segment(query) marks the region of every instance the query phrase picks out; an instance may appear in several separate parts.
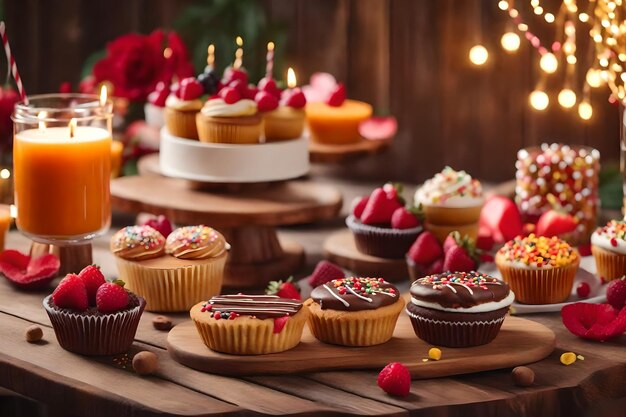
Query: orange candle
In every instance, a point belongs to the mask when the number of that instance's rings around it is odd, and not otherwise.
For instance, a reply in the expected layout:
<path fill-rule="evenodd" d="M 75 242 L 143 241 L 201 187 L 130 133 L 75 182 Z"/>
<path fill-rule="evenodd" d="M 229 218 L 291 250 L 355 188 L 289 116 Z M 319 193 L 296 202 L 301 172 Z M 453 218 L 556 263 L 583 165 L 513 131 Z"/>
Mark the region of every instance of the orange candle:
<path fill-rule="evenodd" d="M 12 219 L 10 213 L 9 207 L 4 205 L 0 207 L 0 251 L 5 249 L 5 242 L 6 234 L 10 227 Z"/>
<path fill-rule="evenodd" d="M 14 140 L 14 155 L 15 203 L 17 207 L 17 224 L 20 230 L 31 237 L 48 238 L 80 239 L 100 231 L 108 226 L 110 221 L 110 210 L 109 181 L 111 173 L 111 134 L 103 128 L 87 126 L 69 126 L 22 130 L 16 133 Z"/>
<path fill-rule="evenodd" d="M 121 141 L 113 140 L 111 143 L 111 178 L 117 178 L 120 174 L 122 163 L 122 155 L 124 147 L 123 143 Z"/>

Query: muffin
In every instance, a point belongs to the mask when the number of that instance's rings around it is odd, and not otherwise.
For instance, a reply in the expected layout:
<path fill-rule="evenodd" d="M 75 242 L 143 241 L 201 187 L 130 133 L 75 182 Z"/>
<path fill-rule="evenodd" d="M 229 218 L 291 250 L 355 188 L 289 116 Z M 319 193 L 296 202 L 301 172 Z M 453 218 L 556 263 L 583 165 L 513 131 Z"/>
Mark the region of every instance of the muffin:
<path fill-rule="evenodd" d="M 209 301 L 196 304 L 190 311 L 190 315 L 205 345 L 212 350 L 219 352 L 238 355 L 256 355 L 282 352 L 294 348 L 300 341 L 303 329 L 309 313 L 307 308 L 300 301 L 271 295 L 239 295 L 223 295 L 212 297 Z"/>
<path fill-rule="evenodd" d="M 476 237 L 478 230 L 478 222 L 484 201 L 481 184 L 464 171 L 456 171 L 449 167 L 445 167 L 442 171 L 427 181 L 416 191 L 414 199 L 415 205 L 423 207 L 425 219 L 425 227 L 430 230 L 443 242 L 449 233 L 456 230 L 465 235 Z"/>
<path fill-rule="evenodd" d="M 327 144 L 346 144 L 359 142 L 362 139 L 358 129 L 361 122 L 371 117 L 372 113 L 372 106 L 366 102 L 346 99 L 340 106 L 334 106 L 321 102 L 310 102 L 306 104 L 306 117 L 308 126 L 314 141 Z"/>
<path fill-rule="evenodd" d="M 58 341 L 61 347 L 71 352 L 86 355 L 113 355 L 125 352 L 129 349 L 133 342 L 140 319 L 146 303 L 144 299 L 119 287 L 113 283 L 104 283 L 100 286 L 113 286 L 126 295 L 125 305 L 120 305 L 115 308 L 101 308 L 102 297 L 98 301 L 98 306 L 87 304 L 87 290 L 84 283 L 80 277 L 74 274 L 68 274 L 59 284 L 55 292 L 44 299 L 43 305 L 48 315 Z M 84 297 L 82 301 L 77 295 L 82 289 Z M 119 303 L 116 296 L 115 303 Z"/>
<path fill-rule="evenodd" d="M 186 311 L 200 300 L 208 298 L 220 292 L 223 278 L 223 273 L 229 246 L 222 235 L 210 227 L 199 225 L 178 228 L 169 235 L 166 241 L 161 234 L 150 226 L 129 226 L 117 232 L 112 238 L 111 249 L 115 256 L 120 278 L 126 281 L 128 289 L 145 297 L 148 311 L 158 311 L 169 312 Z"/>
<path fill-rule="evenodd" d="M 225 99 L 215 96 L 206 102 L 196 117 L 196 123 L 200 141 L 208 143 L 247 144 L 252 144 L 259 143 L 262 129 L 262 118 L 258 111 L 257 105 L 255 101 L 250 99 L 242 98 L 229 104 Z"/>
<path fill-rule="evenodd" d="M 460 348 L 487 344 L 496 337 L 515 296 L 506 283 L 487 275 L 476 272 L 449 272 L 441 274 L 426 276 L 414 281 L 410 288 L 411 300 L 406 309 L 416 334 L 421 339 L 433 345 Z"/>
<path fill-rule="evenodd" d="M 611 220 L 603 227 L 597 229 L 591 236 L 591 248 L 597 268 L 597 275 L 605 282 L 620 278 L 626 274 L 626 221 Z"/>
<path fill-rule="evenodd" d="M 202 107 L 202 102 L 200 99 L 204 90 L 201 84 L 195 78 L 191 77 L 182 80 L 179 87 L 172 92 L 167 98 L 165 104 L 164 118 L 167 129 L 174 136 L 184 138 L 198 140 L 198 131 L 196 125 L 196 116 Z"/>
<path fill-rule="evenodd" d="M 351 231 L 354 237 L 357 250 L 362 253 L 372 256 L 391 259 L 399 259 L 404 257 L 422 229 L 420 225 L 406 229 L 395 229 L 390 226 L 382 225 L 373 225 L 365 224 L 353 215 L 346 217 L 346 224 Z"/>
<path fill-rule="evenodd" d="M 551 304 L 564 302 L 570 296 L 574 280 L 580 261 L 580 257 L 577 251 L 564 241 L 556 237 L 539 237 L 531 234 L 527 237 L 518 237 L 506 243 L 496 254 L 495 261 L 504 281 L 508 283 L 515 294 L 518 302 L 528 304 Z"/>
<path fill-rule="evenodd" d="M 265 141 L 271 142 L 295 139 L 301 137 L 303 132 L 305 121 L 305 113 L 304 108 L 306 104 L 306 99 L 300 88 L 291 88 L 282 92 L 281 99 L 279 107 L 272 111 L 265 113 L 263 119 Z"/>
<path fill-rule="evenodd" d="M 315 337 L 325 343 L 347 346 L 371 346 L 384 343 L 391 339 L 394 331 L 397 319 L 404 306 L 404 301 L 396 287 L 381 278 L 370 278 L 350 277 L 342 279 L 336 279 L 315 288 L 311 293 L 311 298 L 304 303 L 310 310 L 308 325 Z"/>

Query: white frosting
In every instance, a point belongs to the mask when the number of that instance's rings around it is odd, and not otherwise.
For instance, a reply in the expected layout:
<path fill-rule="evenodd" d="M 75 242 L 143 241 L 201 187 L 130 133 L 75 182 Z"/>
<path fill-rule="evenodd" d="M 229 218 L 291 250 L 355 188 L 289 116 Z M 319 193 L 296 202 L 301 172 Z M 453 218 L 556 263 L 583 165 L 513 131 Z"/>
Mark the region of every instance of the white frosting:
<path fill-rule="evenodd" d="M 472 307 L 466 308 L 461 307 L 457 308 L 450 308 L 444 307 L 437 303 L 428 302 L 419 300 L 413 297 L 411 299 L 412 303 L 418 306 L 435 310 L 460 313 L 480 313 L 489 312 L 510 306 L 514 302 L 515 297 L 513 292 L 510 290 L 508 296 L 499 301 L 483 303 Z"/>
<path fill-rule="evenodd" d="M 221 98 L 207 100 L 201 111 L 203 115 L 211 117 L 234 117 L 251 116 L 256 114 L 258 109 L 256 102 L 249 99 L 242 99 L 232 104 L 228 104 Z"/>
<path fill-rule="evenodd" d="M 608 251 L 615 252 L 621 254 L 626 254 L 626 241 L 616 238 L 615 240 L 618 246 L 613 246 L 611 243 L 611 239 L 608 235 L 599 233 L 596 230 L 591 237 L 591 244 L 600 248 L 604 249 Z"/>
<path fill-rule="evenodd" d="M 166 107 L 179 110 L 191 110 L 198 109 L 202 108 L 202 103 L 199 99 L 189 100 L 183 100 L 179 98 L 174 94 L 170 94 L 166 100 Z"/>
<path fill-rule="evenodd" d="M 474 181 L 471 176 L 464 171 L 455 171 L 447 166 L 442 172 L 437 174 L 432 178 L 426 181 L 415 193 L 414 200 L 416 205 L 420 204 L 425 205 L 462 208 L 465 207 L 473 207 L 482 205 L 484 201 L 480 184 Z M 463 187 L 468 191 L 474 187 L 478 192 L 478 196 L 468 194 L 460 195 L 459 190 Z M 448 176 L 449 173 L 455 173 L 455 179 L 451 180 Z"/>

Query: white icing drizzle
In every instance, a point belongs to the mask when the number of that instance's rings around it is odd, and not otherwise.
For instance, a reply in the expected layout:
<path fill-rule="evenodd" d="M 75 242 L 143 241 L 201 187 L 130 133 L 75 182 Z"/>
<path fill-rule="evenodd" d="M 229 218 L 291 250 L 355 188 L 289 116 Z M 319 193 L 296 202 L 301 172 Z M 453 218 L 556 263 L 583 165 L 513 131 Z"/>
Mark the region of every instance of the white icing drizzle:
<path fill-rule="evenodd" d="M 454 282 L 451 282 L 451 284 L 454 284 L 462 286 L 467 289 L 470 294 L 472 295 L 474 294 L 472 289 L 468 286 L 466 284 Z"/>
<path fill-rule="evenodd" d="M 369 302 L 371 303 L 373 301 L 371 298 L 362 296 L 361 295 L 356 293 L 351 287 L 346 285 L 345 288 L 349 290 L 352 293 L 359 298 Z"/>
<path fill-rule="evenodd" d="M 340 301 L 347 307 L 351 306 L 350 305 L 348 302 L 336 294 L 325 284 L 322 286 L 335 298 Z"/>
<path fill-rule="evenodd" d="M 371 291 L 374 293 L 378 293 L 386 295 L 392 297 L 396 297 L 396 296 L 395 292 L 394 294 L 382 291 Z"/>
<path fill-rule="evenodd" d="M 455 293 L 457 293 L 456 289 L 449 284 L 447 284 L 445 285 L 453 291 L 453 293 L 457 294 Z"/>

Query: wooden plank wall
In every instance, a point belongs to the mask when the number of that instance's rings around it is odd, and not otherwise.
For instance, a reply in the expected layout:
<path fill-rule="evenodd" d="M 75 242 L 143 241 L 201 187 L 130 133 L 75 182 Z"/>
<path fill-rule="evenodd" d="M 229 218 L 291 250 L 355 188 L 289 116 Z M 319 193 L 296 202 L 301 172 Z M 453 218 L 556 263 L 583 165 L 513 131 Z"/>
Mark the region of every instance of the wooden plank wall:
<path fill-rule="evenodd" d="M 288 62 L 297 68 L 302 80 L 315 71 L 329 71 L 346 83 L 350 97 L 372 102 L 377 110 L 394 114 L 399 119 L 400 131 L 392 150 L 386 154 L 335 169 L 336 173 L 357 178 L 422 181 L 447 164 L 464 169 L 483 179 L 498 181 L 513 178 L 516 151 L 521 147 L 549 141 L 591 145 L 599 149 L 605 161 L 619 159 L 617 109 L 606 102 L 606 91 L 593 95 L 594 116 L 591 122 L 581 122 L 574 111 L 565 112 L 556 105 L 555 91 L 550 95 L 553 103 L 546 112 L 532 111 L 527 104 L 527 95 L 534 87 L 537 75 L 537 56 L 525 41 L 517 55 L 507 55 L 499 46 L 499 38 L 506 28 L 507 18 L 493 0 L 258 0 L 263 2 L 270 18 L 284 22 L 289 34 L 286 47 Z M 107 41 L 120 34 L 132 31 L 148 32 L 156 26 L 170 26 L 178 11 L 192 1 L 150 0 L 64 0 L 63 5 L 39 0 L 5 0 L 5 15 L 25 83 L 33 91 L 52 91 L 65 79 L 77 80 L 83 60 L 93 51 L 103 48 Z M 467 53 L 472 44 L 482 38 L 492 54 L 485 68 L 477 69 L 468 62 Z M 556 10 L 559 0 L 544 0 L 541 4 L 548 10 Z M 538 31 L 550 39 L 549 27 Z M 548 85 L 557 88 L 555 80 Z"/>

